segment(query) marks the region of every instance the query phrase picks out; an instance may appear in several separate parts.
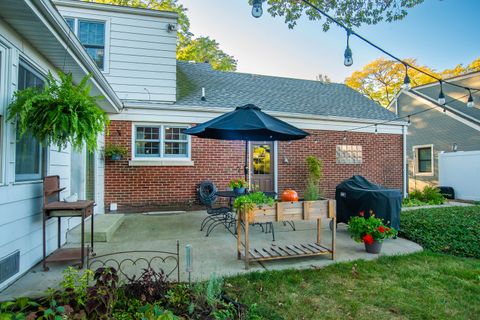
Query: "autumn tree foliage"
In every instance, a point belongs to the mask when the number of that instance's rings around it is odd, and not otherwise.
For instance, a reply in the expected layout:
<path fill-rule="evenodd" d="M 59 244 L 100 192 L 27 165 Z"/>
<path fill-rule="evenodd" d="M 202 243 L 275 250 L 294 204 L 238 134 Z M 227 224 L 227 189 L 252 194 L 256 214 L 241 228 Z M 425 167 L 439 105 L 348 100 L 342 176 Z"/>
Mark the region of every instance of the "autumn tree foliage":
<path fill-rule="evenodd" d="M 386 107 L 393 101 L 395 94 L 399 92 L 403 83 L 405 75 L 405 67 L 402 63 L 382 58 L 378 58 L 364 66 L 361 70 L 353 72 L 352 75 L 345 80 L 345 84 L 361 93 L 385 107 Z M 480 57 L 467 65 L 460 64 L 451 69 L 447 69 L 439 72 L 427 66 L 419 65 L 415 59 L 405 59 L 405 61 L 412 65 L 437 77 L 444 79 L 480 70 Z M 432 78 L 409 67 L 408 72 L 411 82 L 412 87 L 436 81 Z"/>

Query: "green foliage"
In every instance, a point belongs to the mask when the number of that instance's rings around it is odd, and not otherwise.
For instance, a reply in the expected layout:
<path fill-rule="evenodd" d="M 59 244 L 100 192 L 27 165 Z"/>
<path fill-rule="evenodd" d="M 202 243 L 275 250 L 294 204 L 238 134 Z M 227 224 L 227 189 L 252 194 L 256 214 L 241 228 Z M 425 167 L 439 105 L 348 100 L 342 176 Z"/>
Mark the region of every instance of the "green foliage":
<path fill-rule="evenodd" d="M 453 207 L 422 209 L 401 212 L 401 227 L 400 235 L 421 245 L 424 249 L 442 253 L 446 253 L 459 256 L 480 258 L 480 206 Z"/>
<path fill-rule="evenodd" d="M 248 211 L 254 209 L 255 205 L 260 206 L 266 205 L 271 207 L 274 203 L 274 199 L 271 197 L 269 197 L 262 192 L 258 191 L 259 192 L 255 192 L 244 195 L 241 196 L 236 198 L 234 202 L 233 207 L 238 210 L 244 208 Z"/>
<path fill-rule="evenodd" d="M 308 180 L 307 183 L 306 189 L 304 193 L 304 200 L 307 201 L 313 201 L 318 200 L 321 196 L 321 194 L 319 190 L 318 185 L 313 182 L 312 180 Z"/>
<path fill-rule="evenodd" d="M 391 22 L 403 19 L 407 16 L 407 10 L 412 8 L 423 2 L 423 0 L 386 1 L 368 0 L 357 1 L 345 0 L 329 1 L 319 0 L 310 0 L 311 3 L 338 20 L 350 27 L 359 27 L 363 25 L 373 25 L 383 21 Z M 300 1 L 268 0 L 268 12 L 274 17 L 278 16 L 283 17 L 289 28 L 293 28 L 304 14 L 310 20 L 323 20 L 323 30 L 327 32 L 333 22 L 326 18 L 306 4 Z"/>
<path fill-rule="evenodd" d="M 321 193 L 319 190 L 319 185 L 321 180 L 323 176 L 323 161 L 315 156 L 311 155 L 306 158 L 306 162 L 308 169 L 308 175 L 306 189 L 304 193 L 304 200 L 311 201 L 317 200 L 321 197 Z"/>
<path fill-rule="evenodd" d="M 61 150 L 70 144 L 79 151 L 85 144 L 90 152 L 97 149 L 97 135 L 102 133 L 109 122 L 107 115 L 96 103 L 97 98 L 90 95 L 90 87 L 88 83 L 89 76 L 85 77 L 78 85 L 73 84 L 72 74 L 64 74 L 59 70 L 60 83 L 56 81 L 50 72 L 44 88 L 28 88 L 15 92 L 13 100 L 9 107 L 7 121 L 16 121 L 21 136 L 28 132 L 32 134 L 37 140 L 47 145 L 55 145 Z"/>
<path fill-rule="evenodd" d="M 75 301 L 80 307 L 84 307 L 86 302 L 87 294 L 87 289 L 90 281 L 93 279 L 94 273 L 92 270 L 87 269 L 82 273 L 76 268 L 70 266 L 63 270 L 63 279 L 60 284 L 64 290 L 62 295 L 64 300 L 71 299 L 72 295 L 76 301 Z M 71 301 L 66 302 L 71 304 Z"/>
<path fill-rule="evenodd" d="M 229 181 L 229 186 L 231 189 L 238 188 L 245 188 L 247 186 L 247 182 L 242 178 L 234 178 Z"/>
<path fill-rule="evenodd" d="M 415 190 L 410 192 L 407 198 L 403 199 L 403 206 L 408 207 L 420 206 L 429 205 L 440 205 L 444 203 L 445 199 L 438 188 L 430 186 L 426 186 L 423 191 Z"/>
<path fill-rule="evenodd" d="M 391 238 L 397 235 L 397 231 L 393 228 L 388 227 L 384 225 L 381 219 L 377 218 L 372 214 L 367 218 L 366 218 L 362 215 L 354 217 L 351 217 L 348 223 L 348 231 L 353 239 L 357 242 L 364 242 L 368 243 L 368 239 L 364 238 L 369 234 L 376 242 L 381 242 L 385 239 Z"/>
<path fill-rule="evenodd" d="M 170 306 L 175 308 L 176 309 L 184 309 L 182 310 L 188 309 L 191 303 L 191 299 L 189 287 L 185 284 L 181 284 L 173 287 L 167 291 L 167 293 L 165 297 L 166 298 L 169 305 Z"/>
<path fill-rule="evenodd" d="M 120 155 L 121 157 L 125 157 L 128 153 L 128 149 L 122 145 L 116 144 L 107 144 L 104 152 L 105 157 L 111 157 L 115 155 Z"/>

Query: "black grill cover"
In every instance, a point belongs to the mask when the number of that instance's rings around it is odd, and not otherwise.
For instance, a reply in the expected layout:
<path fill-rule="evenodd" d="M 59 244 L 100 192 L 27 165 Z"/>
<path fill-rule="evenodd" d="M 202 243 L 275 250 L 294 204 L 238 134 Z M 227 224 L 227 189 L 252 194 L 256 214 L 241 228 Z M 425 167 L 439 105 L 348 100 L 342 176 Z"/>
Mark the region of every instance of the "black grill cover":
<path fill-rule="evenodd" d="M 400 215 L 402 200 L 402 195 L 400 190 L 392 189 L 387 189 L 382 186 L 374 184 L 370 182 L 362 176 L 353 176 L 353 177 L 343 181 L 336 188 L 336 192 L 337 222 L 341 222 L 348 223 L 350 217 L 358 215 L 360 211 L 364 211 L 366 217 L 368 217 L 370 210 L 373 210 L 377 218 L 381 218 L 385 223 L 398 230 L 400 226 Z"/>

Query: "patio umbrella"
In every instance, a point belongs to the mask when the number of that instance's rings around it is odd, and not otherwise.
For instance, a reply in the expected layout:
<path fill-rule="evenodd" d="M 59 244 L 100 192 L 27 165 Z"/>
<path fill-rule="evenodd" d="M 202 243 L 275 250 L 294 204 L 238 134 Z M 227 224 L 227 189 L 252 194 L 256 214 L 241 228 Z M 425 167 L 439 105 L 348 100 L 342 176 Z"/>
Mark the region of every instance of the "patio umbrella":
<path fill-rule="evenodd" d="M 184 130 L 185 134 L 193 135 L 202 138 L 207 138 L 221 140 L 242 140 L 246 142 L 245 163 L 245 180 L 247 180 L 248 172 L 248 141 L 286 141 L 303 139 L 310 134 L 274 117 L 262 112 L 260 108 L 252 104 L 248 104 L 237 108 L 233 111 L 222 115 L 197 126 Z"/>

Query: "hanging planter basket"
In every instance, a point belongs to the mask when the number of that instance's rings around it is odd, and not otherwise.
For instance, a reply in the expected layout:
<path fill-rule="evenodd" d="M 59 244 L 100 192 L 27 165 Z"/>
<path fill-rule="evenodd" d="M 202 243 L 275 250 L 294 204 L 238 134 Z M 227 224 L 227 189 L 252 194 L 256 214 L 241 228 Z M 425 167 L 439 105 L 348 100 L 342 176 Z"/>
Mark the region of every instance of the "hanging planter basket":
<path fill-rule="evenodd" d="M 44 88 L 31 87 L 16 92 L 13 101 L 9 107 L 7 121 L 16 121 L 20 137 L 28 132 L 44 145 L 56 145 L 60 150 L 70 145 L 75 149 L 79 150 L 86 146 L 89 151 L 97 150 L 97 137 L 105 130 L 109 122 L 107 114 L 96 104 L 98 98 L 90 95 L 90 86 L 87 82 L 91 76 L 86 76 L 78 85 L 74 84 L 71 74 L 64 74 L 58 71 L 59 81 L 55 80 L 53 75 L 49 72 Z"/>

